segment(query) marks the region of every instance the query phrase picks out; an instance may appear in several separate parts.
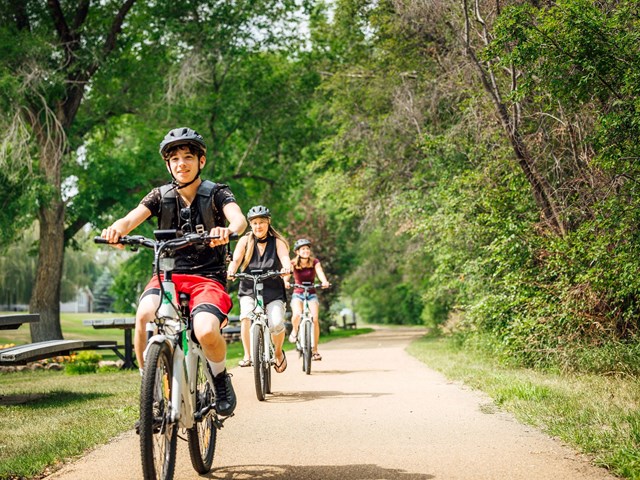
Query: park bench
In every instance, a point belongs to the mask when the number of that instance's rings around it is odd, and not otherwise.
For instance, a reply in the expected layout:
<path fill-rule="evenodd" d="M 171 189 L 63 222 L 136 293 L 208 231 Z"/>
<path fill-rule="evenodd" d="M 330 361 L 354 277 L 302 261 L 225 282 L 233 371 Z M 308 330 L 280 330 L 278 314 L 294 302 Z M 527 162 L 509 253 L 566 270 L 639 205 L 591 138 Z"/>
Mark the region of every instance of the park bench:
<path fill-rule="evenodd" d="M 357 325 L 355 312 L 347 308 L 343 308 L 340 313 L 340 317 L 342 322 L 342 329 L 356 329 Z"/>
<path fill-rule="evenodd" d="M 235 315 L 228 315 L 228 324 L 222 330 L 222 334 L 226 341 L 229 343 L 239 340 L 241 331 L 240 322 L 239 316 Z"/>
<path fill-rule="evenodd" d="M 73 352 L 83 350 L 89 350 L 110 349 L 116 351 L 118 342 L 112 341 L 84 340 L 49 340 L 11 347 L 0 350 L 0 366 L 24 365 L 28 363 L 52 357 L 69 355 Z"/>
<path fill-rule="evenodd" d="M 0 349 L 0 366 L 5 366 L 24 365 L 28 363 L 52 357 L 69 355 L 73 352 L 83 350 L 91 350 L 110 349 L 117 352 L 117 342 L 113 341 L 85 340 L 49 340 Z M 24 314 L 22 315 L 4 315 L 0 316 L 0 329 L 15 329 L 24 323 L 39 322 L 39 315 L 35 314 Z"/>

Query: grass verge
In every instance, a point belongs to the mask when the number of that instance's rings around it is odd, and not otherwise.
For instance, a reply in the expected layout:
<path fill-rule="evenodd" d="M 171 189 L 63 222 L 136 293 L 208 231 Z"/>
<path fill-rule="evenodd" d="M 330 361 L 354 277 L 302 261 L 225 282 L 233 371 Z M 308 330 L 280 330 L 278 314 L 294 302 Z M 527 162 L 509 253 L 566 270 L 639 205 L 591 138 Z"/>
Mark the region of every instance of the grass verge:
<path fill-rule="evenodd" d="M 538 428 L 591 456 L 594 464 L 608 468 L 612 473 L 629 479 L 640 480 L 640 387 L 636 378 L 626 377 L 622 378 L 591 375 L 550 373 L 508 367 L 499 364 L 483 354 L 464 350 L 450 339 L 426 337 L 411 344 L 408 349 L 409 353 L 446 376 L 487 393 L 497 405 L 514 414 L 520 421 Z"/>
<path fill-rule="evenodd" d="M 119 433 L 132 427 L 137 415 L 138 405 L 139 372 L 134 371 L 72 376 L 52 371 L 25 371 L 0 375 L 0 430 L 3 434 L 0 438 L 0 479 L 27 478 L 37 478 L 64 460 L 75 457 L 95 445 L 103 443 Z"/>

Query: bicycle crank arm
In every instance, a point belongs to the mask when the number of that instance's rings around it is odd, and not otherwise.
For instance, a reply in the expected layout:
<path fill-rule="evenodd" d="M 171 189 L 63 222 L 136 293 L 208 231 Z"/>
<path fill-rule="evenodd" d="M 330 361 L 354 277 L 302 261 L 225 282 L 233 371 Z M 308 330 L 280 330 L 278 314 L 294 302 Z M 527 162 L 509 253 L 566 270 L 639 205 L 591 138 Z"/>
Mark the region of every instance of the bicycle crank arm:
<path fill-rule="evenodd" d="M 199 411 L 194 413 L 194 419 L 196 422 L 200 422 L 211 410 L 214 410 L 215 404 L 211 404 L 206 406 L 202 409 Z"/>
<path fill-rule="evenodd" d="M 233 416 L 234 416 L 234 413 L 226 417 L 219 417 L 215 411 L 215 404 L 212 404 L 205 407 L 201 410 L 194 414 L 194 421 L 198 422 L 202 421 L 205 416 L 211 411 L 214 412 L 213 416 L 214 424 L 217 429 L 222 429 L 224 421 Z"/>

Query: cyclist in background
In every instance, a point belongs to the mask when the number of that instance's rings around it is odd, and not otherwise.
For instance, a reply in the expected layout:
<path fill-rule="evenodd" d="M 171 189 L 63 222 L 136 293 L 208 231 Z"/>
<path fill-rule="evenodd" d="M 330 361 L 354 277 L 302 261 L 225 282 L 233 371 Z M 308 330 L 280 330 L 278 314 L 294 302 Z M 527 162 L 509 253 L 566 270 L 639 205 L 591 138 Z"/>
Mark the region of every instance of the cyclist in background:
<path fill-rule="evenodd" d="M 292 262 L 292 268 L 295 284 L 302 284 L 303 282 L 314 283 L 316 276 L 320 279 L 323 288 L 328 288 L 330 285 L 321 265 L 320 261 L 312 256 L 311 243 L 308 239 L 303 238 L 296 241 L 294 245 L 294 252 L 296 255 Z M 309 306 L 313 319 L 315 342 L 312 356 L 312 360 L 317 361 L 322 360 L 322 357 L 318 351 L 318 345 L 320 332 L 319 323 L 319 304 L 315 289 L 310 289 L 308 298 Z M 288 340 L 294 344 L 297 340 L 297 336 L 303 305 L 303 289 L 298 288 L 294 288 L 291 301 L 292 317 L 293 328 Z M 285 287 L 289 288 L 290 284 L 285 281 Z"/>
<path fill-rule="evenodd" d="M 202 136 L 192 129 L 184 127 L 170 130 L 160 144 L 160 153 L 173 180 L 170 184 L 155 188 L 143 198 L 137 207 L 102 231 L 101 236 L 114 244 L 151 216 L 158 216 L 158 229 L 179 229 L 185 233 L 209 231 L 210 235 L 221 237 L 210 242 L 210 248 L 202 246 L 192 246 L 177 251 L 173 279 L 177 291 L 190 295 L 190 304 L 193 321 L 193 331 L 203 350 L 213 374 L 217 410 L 220 415 L 228 416 L 235 410 L 236 398 L 229 375 L 225 369 L 226 343 L 221 334 L 221 328 L 227 321 L 227 315 L 233 304 L 226 290 L 225 246 L 231 233 L 241 234 L 248 224 L 230 189 L 225 185 L 202 180 L 199 175 L 206 162 L 206 145 Z M 143 353 L 146 346 L 146 324 L 154 320 L 160 301 L 160 286 L 155 274 L 141 295 L 136 315 L 136 324 L 134 344 L 138 364 L 142 370 L 144 358 Z"/>
<path fill-rule="evenodd" d="M 252 207 L 248 212 L 247 217 L 251 230 L 239 240 L 233 254 L 233 258 L 228 267 L 228 278 L 231 280 L 240 267 L 243 272 L 250 273 L 254 270 L 261 270 L 264 274 L 268 271 L 280 271 L 286 274 L 290 272 L 291 261 L 289 255 L 289 245 L 280 233 L 275 230 L 271 224 L 271 214 L 268 208 L 260 205 Z M 287 367 L 286 355 L 282 348 L 285 337 L 285 327 L 284 322 L 286 295 L 283 278 L 278 277 L 265 280 L 263 293 L 264 307 L 267 314 L 269 327 L 275 348 L 275 356 L 276 360 L 275 369 L 278 373 L 284 372 Z M 243 359 L 238 363 L 242 367 L 251 366 L 250 349 L 250 322 L 249 315 L 255 307 L 256 300 L 254 296 L 253 283 L 249 280 L 241 280 L 238 295 L 240 304 L 241 336 L 244 352 Z"/>

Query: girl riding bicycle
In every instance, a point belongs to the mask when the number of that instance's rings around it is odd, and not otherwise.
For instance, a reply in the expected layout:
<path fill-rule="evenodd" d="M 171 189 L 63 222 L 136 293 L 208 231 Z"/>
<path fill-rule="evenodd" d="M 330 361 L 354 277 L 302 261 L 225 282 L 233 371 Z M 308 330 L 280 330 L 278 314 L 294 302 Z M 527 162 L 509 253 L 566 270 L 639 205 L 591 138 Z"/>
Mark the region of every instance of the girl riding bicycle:
<path fill-rule="evenodd" d="M 238 268 L 247 273 L 257 270 L 264 272 L 271 271 L 281 271 L 286 274 L 290 272 L 291 261 L 288 254 L 289 246 L 285 239 L 271 226 L 271 214 L 268 208 L 261 206 L 254 206 L 248 211 L 247 216 L 251 230 L 239 240 L 233 254 L 233 258 L 228 267 L 228 278 L 232 279 Z M 275 367 L 276 372 L 281 373 L 287 368 L 286 356 L 282 348 L 285 337 L 285 329 L 284 320 L 286 296 L 283 278 L 279 277 L 265 280 L 263 292 L 264 306 L 267 313 L 269 325 L 275 349 L 276 362 Z M 253 285 L 249 280 L 241 280 L 238 294 L 240 303 L 241 337 L 244 350 L 244 358 L 238 363 L 242 367 L 251 366 L 250 349 L 250 322 L 249 315 L 254 309 L 256 300 L 254 296 Z"/>
<path fill-rule="evenodd" d="M 328 288 L 330 285 L 321 265 L 320 261 L 312 256 L 311 243 L 308 239 L 303 238 L 296 241 L 294 245 L 294 252 L 296 255 L 292 262 L 292 268 L 295 284 L 301 284 L 305 282 L 313 283 L 317 275 L 322 284 L 322 288 Z M 303 305 L 303 290 L 299 288 L 295 288 L 291 298 L 292 319 L 293 329 L 288 340 L 292 343 L 296 343 L 297 336 Z M 317 296 L 314 289 L 312 289 L 308 298 L 310 310 L 313 318 L 315 342 L 312 356 L 312 360 L 318 361 L 323 359 L 317 349 L 320 334 L 319 321 L 319 304 Z M 289 282 L 285 280 L 285 287 L 290 288 Z"/>

